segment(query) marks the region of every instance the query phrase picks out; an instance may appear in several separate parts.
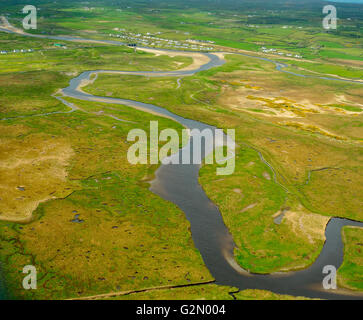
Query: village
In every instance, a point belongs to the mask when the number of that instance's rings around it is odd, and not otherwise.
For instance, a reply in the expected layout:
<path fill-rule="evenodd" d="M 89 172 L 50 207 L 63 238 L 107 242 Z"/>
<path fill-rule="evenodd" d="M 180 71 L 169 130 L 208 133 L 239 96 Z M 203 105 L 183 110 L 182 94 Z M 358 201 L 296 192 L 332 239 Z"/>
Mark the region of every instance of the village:
<path fill-rule="evenodd" d="M 0 50 L 0 54 L 4 55 L 8 54 L 21 53 L 31 53 L 36 51 L 37 50 L 33 49 L 29 48 L 31 49 L 22 49 L 4 50 Z M 63 44 L 57 43 L 53 43 L 54 47 L 58 48 L 67 49 L 67 46 Z M 46 50 L 51 50 L 49 49 L 42 49 L 43 51 Z"/>
<path fill-rule="evenodd" d="M 15 49 L 13 50 L 8 51 L 6 50 L 1 50 L 0 53 L 1 54 L 19 53 L 23 53 L 32 52 L 35 50 L 31 49 Z"/>
<path fill-rule="evenodd" d="M 271 48 L 269 49 L 265 47 L 261 47 L 261 51 L 264 53 L 274 54 L 282 56 L 298 58 L 299 59 L 304 58 L 301 55 L 297 54 L 287 53 L 281 52 L 274 48 Z"/>
<path fill-rule="evenodd" d="M 211 51 L 215 49 L 212 45 L 215 42 L 207 40 L 196 40 L 192 39 L 182 40 L 175 40 L 158 37 L 163 33 L 161 32 L 157 32 L 154 34 L 147 32 L 146 34 L 138 33 L 134 33 L 128 32 L 124 29 L 115 28 L 114 31 L 119 32 L 119 34 L 114 34 L 110 33 L 108 37 L 118 38 L 123 40 L 134 46 L 136 45 L 140 46 L 151 47 L 165 48 L 181 50 L 204 51 Z M 189 33 L 185 32 L 184 35 L 189 35 Z"/>

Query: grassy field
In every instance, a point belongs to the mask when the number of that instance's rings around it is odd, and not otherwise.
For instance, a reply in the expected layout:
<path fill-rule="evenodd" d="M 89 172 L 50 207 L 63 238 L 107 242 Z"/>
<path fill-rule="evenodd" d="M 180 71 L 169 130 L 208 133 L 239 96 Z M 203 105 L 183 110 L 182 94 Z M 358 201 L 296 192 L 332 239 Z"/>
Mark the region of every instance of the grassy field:
<path fill-rule="evenodd" d="M 349 79 L 356 79 L 358 80 L 363 78 L 363 68 L 359 68 L 350 66 L 345 66 L 339 65 L 335 63 L 317 63 L 307 62 L 279 60 L 284 63 L 288 62 L 291 67 L 289 70 L 304 74 L 301 70 L 305 71 L 308 70 L 306 74 L 311 75 L 318 75 L 322 76 L 327 75 L 337 76 Z M 363 58 L 358 58 L 360 62 Z M 344 58 L 348 59 L 346 56 Z"/>
<path fill-rule="evenodd" d="M 11 53 L 1 56 L 0 65 L 0 73 L 10 73 L 32 71 L 40 72 L 43 71 L 56 71 L 65 73 L 69 75 L 82 71 L 102 69 L 109 70 L 128 70 L 132 71 L 145 70 L 155 71 L 164 70 L 173 70 L 181 68 L 192 63 L 191 58 L 183 57 L 179 56 L 174 58 L 167 56 L 163 56 L 156 60 L 152 54 L 140 51 L 134 54 L 134 50 L 124 46 L 117 46 L 87 45 L 80 43 L 62 42 L 67 45 L 67 49 L 54 47 L 54 42 L 49 42 L 48 40 L 40 41 L 33 46 L 33 40 L 28 38 L 17 35 L 6 35 L 0 33 L 0 38 L 5 47 L 15 45 L 22 48 L 35 48 L 35 52 L 21 53 Z"/>
<path fill-rule="evenodd" d="M 354 96 L 358 89 L 357 85 L 308 79 L 302 84 L 301 79 L 276 72 L 272 64 L 238 56 L 227 56 L 228 63 L 222 67 L 201 73 L 192 77 L 183 78 L 181 87 L 177 89 L 176 78 L 148 79 L 142 77 L 101 75 L 95 84 L 84 89 L 94 94 L 133 99 L 146 102 L 151 101 L 178 114 L 212 124 L 222 128 L 236 128 L 236 141 L 239 146 L 236 161 L 236 171 L 234 175 L 221 178 L 216 177 L 212 166 L 202 167 L 200 181 L 210 198 L 218 205 L 238 247 L 235 253 L 237 261 L 246 269 L 260 273 L 272 272 L 306 267 L 316 259 L 324 242 L 324 230 L 329 216 L 339 216 L 361 220 L 360 206 L 361 178 L 359 160 L 361 156 L 358 138 L 362 136 L 360 130 L 353 134 L 347 130 L 361 123 L 361 113 L 343 113 L 324 105 L 341 92 L 353 105 L 360 100 Z M 292 119 L 298 123 L 313 124 L 321 131 L 289 126 L 285 123 Z M 278 184 L 273 179 L 274 173 L 261 159 L 256 149 L 262 152 L 265 159 L 270 162 L 276 171 Z M 308 90 L 312 85 L 324 88 L 325 95 L 314 95 Z M 263 99 L 253 104 L 247 104 L 251 93 Z M 274 218 L 284 211 L 284 217 L 281 224 L 274 223 Z M 271 114 L 249 111 L 252 106 L 260 110 L 270 110 Z M 337 167 L 338 170 L 312 171 L 323 167 Z M 336 139 L 341 135 L 347 136 L 347 140 Z M 270 81 L 266 84 L 266 73 Z"/>
<path fill-rule="evenodd" d="M 0 220 L 9 219 L 0 223 L 0 262 L 13 298 L 40 299 L 77 298 L 132 290 L 136 293 L 107 297 L 114 299 L 292 299 L 256 289 L 242 291 L 207 283 L 213 280 L 192 241 L 187 220 L 180 209 L 150 193 L 147 182 L 156 170 L 156 166 L 127 164 L 126 154 L 129 144 L 126 140 L 128 131 L 136 127 L 147 131 L 149 121 L 158 119 L 160 128 L 182 129 L 177 123 L 122 106 L 65 99 L 78 108 L 73 112 L 52 96 L 82 71 L 100 69 L 131 70 L 176 70 L 192 63 L 192 58 L 157 56 L 123 47 L 65 42 L 67 49 L 55 47 L 54 42 L 0 33 L 0 50 L 31 49 L 35 51 L 0 55 L 0 125 Z M 356 84 L 297 77 L 276 71 L 273 63 L 235 55 L 226 55 L 227 64 L 192 76 L 176 79 L 101 74 L 96 82 L 84 90 L 97 95 L 132 99 L 161 106 L 177 114 L 225 129 L 236 128 L 236 171 L 232 176 L 216 177 L 214 166 L 204 166 L 200 173 L 200 182 L 209 197 L 219 208 L 236 244 L 235 258 L 242 267 L 252 272 L 265 273 L 306 268 L 316 259 L 324 243 L 324 230 L 329 217 L 337 216 L 363 221 L 362 209 L 362 87 Z M 112 1 L 90 1 L 86 6 L 67 1 L 58 4 L 34 0 L 41 9 L 37 33 L 77 35 L 95 39 L 106 39 L 116 28 L 142 34 L 160 32 L 160 37 L 177 40 L 197 39 L 214 41 L 216 45 L 251 51 L 256 55 L 263 46 L 287 53 L 303 55 L 303 59 L 279 59 L 289 65 L 287 70 L 312 75 L 328 75 L 362 79 L 361 12 L 348 6 L 341 8 L 340 28 L 334 33 L 321 30 L 321 3 L 317 0 L 297 11 L 287 6 L 278 11 L 265 1 L 231 3 L 227 11 L 223 2 L 210 8 L 199 1 L 187 8 L 189 2 L 173 1 L 155 8 L 142 1 L 115 8 Z M 339 286 L 362 291 L 362 253 L 360 247 L 363 241 L 361 229 L 345 228 L 343 234 L 345 249 L 344 263 L 339 270 Z M 36 265 L 39 273 L 38 291 L 27 292 L 22 289 L 22 267 L 28 264 Z M 12 24 L 21 26 L 21 5 L 5 1 L 0 4 L 0 14 L 6 14 Z M 188 287 L 138 292 L 143 289 L 179 285 Z M 13 221 L 30 218 L 30 223 L 20 224 Z M 268 16 L 261 9 L 263 4 L 270 9 Z M 129 122 L 116 121 L 111 115 Z"/>
<path fill-rule="evenodd" d="M 227 0 L 223 5 L 218 1 L 209 6 L 203 1 L 161 1 L 151 4 L 147 1 L 123 1 L 117 4 L 108 0 L 88 2 L 87 6 L 68 1 L 58 4 L 35 0 L 34 4 L 40 8 L 37 30 L 30 32 L 53 34 L 75 34 L 97 39 L 104 38 L 111 34 L 131 33 L 136 34 L 155 34 L 166 39 L 182 41 L 192 39 L 213 41 L 216 45 L 257 52 L 261 52 L 261 47 L 273 48 L 286 54 L 300 55 L 305 59 L 314 60 L 325 66 L 305 64 L 305 67 L 312 67 L 313 71 L 351 75 L 359 74 L 362 67 L 362 16 L 360 6 L 336 4 L 339 12 L 339 24 L 337 30 L 328 32 L 322 28 L 322 8 L 326 3 L 322 1 L 305 1 L 293 6 L 286 5 L 281 1 L 276 1 L 272 4 L 261 1 L 247 1 L 239 2 Z M 0 8 L 3 13 L 8 15 L 11 23 L 20 26 L 23 16 L 19 12 L 22 6 L 18 4 L 4 3 Z M 359 69 L 349 70 L 349 67 Z M 275 54 L 275 58 L 281 57 Z M 303 64 L 306 62 L 296 61 Z"/>
<path fill-rule="evenodd" d="M 13 53 L 0 57 L 0 118 L 4 118 L 67 110 L 65 106 L 57 100 L 48 98 L 59 89 L 67 87 L 69 81 L 82 71 L 102 69 L 109 70 L 128 70 L 132 71 L 143 70 L 174 70 L 190 64 L 193 59 L 186 57 L 178 57 L 160 56 L 156 59 L 153 54 L 138 51 L 135 55 L 133 50 L 125 47 L 107 46 L 95 46 L 71 43 L 67 43 L 68 49 L 55 49 L 53 43 L 46 40 L 39 40 L 33 45 L 33 40 L 15 35 L 0 34 L 0 39 L 6 47 L 13 45 L 18 48 L 22 47 L 26 48 L 31 47 L 40 50 L 29 53 Z"/>
<path fill-rule="evenodd" d="M 182 212 L 173 205 L 162 200 L 150 192 L 146 180 L 150 178 L 156 168 L 152 166 L 129 166 L 126 156 L 129 144 L 126 140 L 129 130 L 135 127 L 147 130 L 149 120 L 158 120 L 160 128 L 173 128 L 180 130 L 180 126 L 169 120 L 160 118 L 122 106 L 97 103 L 76 102 L 79 111 L 67 114 L 39 115 L 53 111 L 68 111 L 66 107 L 51 96 L 58 89 L 64 87 L 74 75 L 66 74 L 71 71 L 76 73 L 94 66 L 94 61 L 98 61 L 97 67 L 112 67 L 120 69 L 136 69 L 141 66 L 144 70 L 161 67 L 172 69 L 175 61 L 188 63 L 188 59 L 172 59 L 162 56 L 156 58 L 149 54 L 136 54 L 127 49 L 98 47 L 79 50 L 99 50 L 112 55 L 103 63 L 87 54 L 82 58 L 83 65 L 71 55 L 79 51 L 58 51 L 59 59 L 52 59 L 53 50 L 44 54 L 42 71 L 38 71 L 38 66 L 27 62 L 20 54 L 13 59 L 29 67 L 26 72 L 4 72 L 0 74 L 1 90 L 1 118 L 21 116 L 30 116 L 0 121 L 1 185 L 0 217 L 16 219 L 32 213 L 32 222 L 28 224 L 18 224 L 10 222 L 0 222 L 0 255 L 7 284 L 12 297 L 46 299 L 69 298 L 115 291 L 174 284 L 185 284 L 208 281 L 212 279 L 192 241 L 188 224 Z M 39 275 L 38 290 L 31 292 L 22 290 L 22 267 L 28 264 L 37 265 Z M 109 114 L 131 122 L 120 122 L 110 118 Z M 9 65 L 1 57 L 0 64 Z"/>
<path fill-rule="evenodd" d="M 301 297 L 295 297 L 275 294 L 271 292 L 260 290 L 247 290 L 239 291 L 238 289 L 211 284 L 209 285 L 204 285 L 185 288 L 180 288 L 159 290 L 155 290 L 144 292 L 121 295 L 105 298 L 111 300 L 183 300 L 187 299 L 192 300 L 270 300 L 307 300 L 307 298 Z"/>
<path fill-rule="evenodd" d="M 125 140 L 128 130 L 136 126 L 146 130 L 148 121 L 158 119 L 160 127 L 181 129 L 181 127 L 170 121 L 117 105 L 84 102 L 71 99 L 66 99 L 77 106 L 78 110 L 72 113 L 41 116 L 45 112 L 68 110 L 51 96 L 58 88 L 65 87 L 71 76 L 64 72 L 73 67 L 79 72 L 87 68 L 89 62 L 86 58 L 83 65 L 78 65 L 70 59 L 63 60 L 64 68 L 57 69 L 47 54 L 45 62 L 49 59 L 49 71 L 30 70 L 22 73 L 0 73 L 3 93 L 1 105 L 13 107 L 2 109 L 2 117 L 29 116 L 1 121 L 1 151 L 2 200 L 0 205 L 1 217 L 22 218 L 26 212 L 32 214 L 32 223 L 20 224 L 5 221 L 1 222 L 0 243 L 0 255 L 8 288 L 13 298 L 40 299 L 74 298 L 119 291 L 123 291 L 170 285 L 185 285 L 213 280 L 192 242 L 184 215 L 180 210 L 150 193 L 146 182 L 153 174 L 155 166 L 129 166 L 125 158 L 128 144 Z M 22 267 L 28 264 L 36 265 L 39 273 L 38 290 L 31 292 L 22 290 Z M 182 298 L 198 298 L 203 296 L 203 291 L 194 291 L 187 288 L 177 290 Z M 213 289 L 207 297 L 222 299 L 228 295 L 228 289 Z M 127 55 L 141 64 L 146 62 L 141 55 L 122 50 L 118 56 Z M 251 298 L 270 297 L 270 293 L 254 292 Z M 133 123 L 119 122 L 109 117 L 110 114 Z M 155 66 L 159 61 L 165 66 L 164 56 L 155 59 Z M 122 61 L 114 67 L 123 68 Z M 17 57 L 22 63 L 22 56 Z"/>
<path fill-rule="evenodd" d="M 153 168 L 148 166 L 130 166 L 125 158 L 128 144 L 125 140 L 128 132 L 135 124 L 121 123 L 105 116 L 77 111 L 71 114 L 32 118 L 1 123 L 1 130 L 8 133 L 1 138 L 2 146 L 14 145 L 16 150 L 29 150 L 26 155 L 18 154 L 19 162 L 10 170 L 3 167 L 1 171 L 7 179 L 1 183 L 1 190 L 15 190 L 15 194 L 7 199 L 5 206 L 8 210 L 18 206 L 20 200 L 25 205 L 44 198 L 48 200 L 37 207 L 30 224 L 23 225 L 1 222 L 0 251 L 8 286 L 15 297 L 46 299 L 67 298 L 123 290 L 171 284 L 185 284 L 212 280 L 198 252 L 194 247 L 188 230 L 189 226 L 182 212 L 173 205 L 162 200 L 148 191 L 148 184 L 142 182 L 152 175 Z M 181 128 L 172 122 L 129 109 L 117 111 L 123 107 L 108 105 L 114 115 L 134 121 L 138 127 L 146 130 L 148 121 L 158 119 L 160 128 Z M 38 290 L 31 292 L 22 291 L 22 265 L 36 264 L 39 274 Z M 3 161 L 15 161 L 14 155 L 8 151 L 2 155 Z M 44 178 L 50 171 L 58 177 L 59 181 Z M 86 111 L 92 103 L 79 103 Z M 49 154 L 56 144 L 60 144 L 55 154 Z M 100 103 L 92 107 L 106 111 Z M 78 214 L 81 223 L 72 222 Z M 24 191 L 16 190 L 18 185 L 24 187 Z M 70 152 L 71 156 L 65 159 L 65 152 Z M 16 174 L 20 169 L 24 173 L 20 176 Z M 60 171 L 66 171 L 63 176 Z"/>
<path fill-rule="evenodd" d="M 338 271 L 339 276 L 338 280 L 340 285 L 350 288 L 350 289 L 362 291 L 363 289 L 363 278 L 362 274 L 363 268 L 362 242 L 363 236 L 363 230 L 360 228 L 347 227 L 343 229 L 343 240 L 345 245 L 344 252 L 344 260 L 343 264 Z"/>

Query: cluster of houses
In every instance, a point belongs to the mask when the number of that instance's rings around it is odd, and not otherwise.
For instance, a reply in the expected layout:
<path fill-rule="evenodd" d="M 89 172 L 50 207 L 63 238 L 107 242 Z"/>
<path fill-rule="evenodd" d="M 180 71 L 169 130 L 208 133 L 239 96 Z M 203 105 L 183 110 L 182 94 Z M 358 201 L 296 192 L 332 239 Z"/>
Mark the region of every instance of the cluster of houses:
<path fill-rule="evenodd" d="M 0 50 L 0 54 L 3 55 L 14 53 L 30 53 L 36 51 L 33 49 L 16 49 L 12 50 Z M 58 43 L 54 43 L 54 46 L 58 48 L 67 49 L 67 46 L 63 44 Z M 47 50 L 46 48 L 45 50 Z"/>
<path fill-rule="evenodd" d="M 3 55 L 5 54 L 16 53 L 23 53 L 32 52 L 35 50 L 31 49 L 16 49 L 8 51 L 6 50 L 2 50 L 1 49 L 0 54 L 4 54 Z"/>
<path fill-rule="evenodd" d="M 276 28 L 275 26 L 271 25 L 261 25 L 249 24 L 244 25 L 249 28 L 262 28 L 267 29 Z M 288 29 L 293 28 L 302 29 L 304 28 L 300 26 L 298 27 L 285 25 L 280 28 L 284 29 Z"/>
<path fill-rule="evenodd" d="M 263 53 L 275 54 L 278 55 L 283 56 L 296 58 L 301 59 L 302 57 L 301 55 L 288 53 L 281 52 L 276 49 L 273 48 L 269 49 L 265 47 L 262 47 L 261 49 Z"/>
<path fill-rule="evenodd" d="M 162 33 L 160 32 L 153 34 L 148 32 L 144 35 L 140 33 L 135 34 L 131 33 L 128 33 L 123 29 L 116 28 L 113 30 L 123 32 L 120 34 L 109 34 L 109 36 L 121 39 L 131 44 L 135 45 L 151 47 L 159 47 L 175 49 L 186 49 L 191 50 L 210 51 L 215 49 L 209 45 L 214 43 L 213 41 L 195 40 L 190 39 L 186 40 L 175 40 L 158 37 Z"/>

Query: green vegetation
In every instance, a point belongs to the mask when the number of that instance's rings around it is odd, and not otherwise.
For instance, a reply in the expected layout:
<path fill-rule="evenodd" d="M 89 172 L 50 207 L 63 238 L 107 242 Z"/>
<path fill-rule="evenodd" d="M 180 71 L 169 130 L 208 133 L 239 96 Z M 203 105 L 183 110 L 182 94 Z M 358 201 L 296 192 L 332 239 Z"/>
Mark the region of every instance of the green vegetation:
<path fill-rule="evenodd" d="M 10 214 L 7 209 L 17 206 L 20 198 L 23 206 L 32 207 L 34 202 L 49 199 L 37 207 L 30 224 L 21 225 L 9 222 L 0 222 L 0 255 L 7 284 L 13 297 L 45 299 L 68 298 L 104 293 L 112 291 L 175 284 L 186 284 L 211 280 L 211 276 L 205 267 L 198 251 L 194 248 L 185 216 L 176 206 L 161 199 L 150 192 L 146 181 L 152 177 L 155 166 L 129 166 L 126 157 L 129 144 L 126 140 L 129 130 L 135 126 L 148 131 L 149 120 L 158 120 L 160 128 L 183 128 L 170 120 L 161 118 L 123 106 L 70 100 L 80 109 L 72 113 L 40 115 L 52 111 L 69 111 L 51 95 L 58 89 L 66 86 L 71 76 L 63 73 L 73 67 L 78 72 L 90 67 L 92 57 L 85 56 L 83 65 L 72 59 L 60 61 L 65 67 L 51 72 L 52 68 L 48 54 L 44 59 L 50 70 L 41 72 L 0 73 L 2 117 L 39 115 L 3 120 L 0 125 L 1 137 L 2 178 L 1 190 L 9 190 L 10 194 L 1 204 L 0 212 Z M 165 67 L 165 57 L 156 58 L 149 54 L 136 54 L 121 48 L 114 66 L 121 69 L 123 55 L 145 70 L 157 65 Z M 31 292 L 22 290 L 23 266 L 30 263 L 37 266 L 39 274 L 38 290 Z M 120 122 L 108 116 L 110 114 L 131 123 Z M 71 222 L 77 213 L 82 223 Z M 24 186 L 24 191 L 17 190 L 18 185 Z M 18 170 L 23 170 L 22 176 L 17 175 Z M 117 53 L 110 47 L 109 52 Z M 60 180 L 54 181 L 53 176 Z M 10 171 L 8 163 L 12 164 Z"/>
<path fill-rule="evenodd" d="M 10 144 L 15 140 L 26 141 L 37 136 L 40 144 L 50 146 L 55 139 L 62 139 L 73 150 L 74 156 L 66 163 L 68 195 L 62 199 L 52 200 L 40 205 L 34 213 L 34 220 L 29 224 L 23 225 L 1 222 L 1 257 L 7 282 L 13 295 L 18 298 L 57 299 L 104 293 L 119 290 L 206 281 L 211 279 L 198 252 L 193 245 L 183 213 L 172 204 L 164 201 L 150 192 L 146 181 L 155 169 L 147 166 L 129 166 L 126 158 L 128 145 L 126 139 L 128 131 L 135 125 L 117 121 L 105 116 L 78 111 L 71 114 L 28 118 L 17 120 L 16 124 L 24 127 L 24 133 L 19 137 L 16 130 L 12 133 L 15 121 L 8 121 L 1 127 L 8 132 L 4 142 Z M 134 121 L 139 128 L 146 130 L 150 120 L 158 120 L 161 128 L 182 128 L 171 121 L 119 106 L 106 105 L 114 110 L 113 114 Z M 39 274 L 38 290 L 31 292 L 22 291 L 22 266 L 32 263 L 37 266 Z M 37 181 L 31 176 L 23 176 L 21 181 L 25 188 L 24 196 L 28 197 L 32 189 L 37 188 Z M 87 111 L 88 107 L 94 105 L 101 111 L 104 105 L 80 102 L 79 106 Z M 51 195 L 57 187 L 50 185 L 46 188 Z M 78 213 L 82 223 L 71 222 Z M 6 187 L 14 189 L 19 181 L 15 178 L 14 184 Z M 37 161 L 37 151 L 33 150 L 33 161 Z M 39 170 L 46 170 L 44 165 Z M 55 161 L 47 161 L 51 165 Z"/>
<path fill-rule="evenodd" d="M 363 261 L 362 248 L 363 230 L 360 228 L 349 227 L 345 227 L 342 234 L 344 243 L 344 261 L 342 265 L 338 271 L 338 281 L 339 285 L 355 290 L 363 291 Z"/>
<path fill-rule="evenodd" d="M 323 17 L 321 9 L 326 2 L 314 0 L 307 0 L 288 5 L 281 0 L 277 0 L 272 3 L 260 0 L 235 1 L 231 0 L 210 3 L 202 0 L 196 1 L 187 0 L 161 1 L 151 3 L 145 0 L 137 1 L 125 0 L 117 2 L 109 0 L 97 1 L 90 1 L 85 5 L 66 0 L 59 4 L 47 1 L 34 0 L 34 4 L 41 8 L 40 18 L 38 22 L 40 30 L 48 34 L 77 34 L 91 38 L 98 39 L 107 37 L 111 33 L 116 33 L 115 28 L 141 34 L 160 32 L 163 38 L 178 40 L 196 39 L 213 41 L 218 45 L 252 51 L 260 51 L 261 46 L 277 49 L 287 53 L 302 55 L 306 59 L 312 59 L 326 62 L 333 60 L 337 64 L 345 64 L 344 60 L 360 61 L 362 57 L 362 10 L 358 10 L 356 6 L 337 4 L 339 12 L 339 28 L 335 31 L 326 32 L 322 27 L 321 22 Z M 11 23 L 20 26 L 23 15 L 19 12 L 22 5 L 6 2 L 0 6 L 0 12 L 9 14 Z"/>
<path fill-rule="evenodd" d="M 362 112 L 362 109 L 358 107 L 343 105 L 339 105 L 335 104 L 333 105 L 329 105 L 329 107 L 338 108 L 346 110 L 352 112 Z"/>
<path fill-rule="evenodd" d="M 303 135 L 265 118 L 256 119 L 239 109 L 229 107 L 228 99 L 231 99 L 231 93 L 241 88 L 250 90 L 249 73 L 254 74 L 262 70 L 277 82 L 290 81 L 290 76 L 276 72 L 271 64 L 266 62 L 260 63 L 253 59 L 237 56 L 227 56 L 228 62 L 225 66 L 183 78 L 181 87 L 177 89 L 175 78 L 150 78 L 102 74 L 94 84 L 84 89 L 90 93 L 101 96 L 108 93 L 113 97 L 118 97 L 153 103 L 166 108 L 185 117 L 201 120 L 225 129 L 236 128 L 236 141 L 239 146 L 236 161 L 236 171 L 234 175 L 226 177 L 216 177 L 214 166 L 206 166 L 202 168 L 200 181 L 211 200 L 218 205 L 238 247 L 236 251 L 236 259 L 244 268 L 254 272 L 264 273 L 306 267 L 316 259 L 324 242 L 324 232 L 327 219 L 311 212 L 329 216 L 338 215 L 360 220 L 358 188 L 358 175 L 354 179 L 355 188 L 343 189 L 346 184 L 343 177 L 348 173 L 351 179 L 356 163 L 354 157 L 348 162 L 345 153 L 358 154 L 356 147 L 340 145 L 331 140 L 324 140 L 324 136 Z M 329 179 L 323 177 L 316 180 L 317 174 L 314 174 L 309 184 L 305 186 L 307 170 L 311 167 L 324 167 L 328 162 L 344 161 L 346 169 L 338 177 L 334 171 Z M 261 151 L 277 172 L 277 179 L 289 190 L 288 194 L 283 187 L 275 182 L 270 168 L 262 162 L 257 152 L 248 146 L 254 146 Z M 285 208 L 288 212 L 280 225 L 275 225 L 273 216 Z M 323 83 L 328 87 L 346 90 L 347 84 Z M 345 195 L 338 202 L 331 189 L 335 188 Z M 255 77 L 252 85 L 265 89 L 265 85 Z M 324 191 L 317 191 L 326 181 L 330 186 Z M 297 85 L 293 80 L 290 87 L 295 85 L 302 92 L 297 79 Z M 307 80 L 306 88 L 310 85 L 317 80 Z M 318 150 L 324 150 L 321 156 Z M 349 206 L 345 203 L 349 197 Z M 355 88 L 355 84 L 347 87 Z"/>
<path fill-rule="evenodd" d="M 21 116 L 27 116 L 50 112 L 67 111 L 69 108 L 62 104 L 57 100 L 51 97 L 59 88 L 66 87 L 70 78 L 65 75 L 58 72 L 47 71 L 39 73 L 34 71 L 23 73 L 14 73 L 0 74 L 0 119 Z"/>
<path fill-rule="evenodd" d="M 192 241 L 187 220 L 181 210 L 151 193 L 147 188 L 157 166 L 129 166 L 126 157 L 130 143 L 126 140 L 129 130 L 139 128 L 147 131 L 150 120 L 158 120 L 160 128 L 183 129 L 173 121 L 117 105 L 66 99 L 78 109 L 73 112 L 53 96 L 76 75 L 87 70 L 176 70 L 190 65 L 193 59 L 182 56 L 155 55 L 133 50 L 124 46 L 110 46 L 92 43 L 64 42 L 68 48 L 54 46 L 55 41 L 0 33 L 0 50 L 34 49 L 27 53 L 13 52 L 0 57 L 0 218 L 24 223 L 0 221 L 0 260 L 12 298 L 53 299 L 80 298 L 104 294 L 111 299 L 285 299 L 295 298 L 257 290 L 237 290 L 208 283 L 213 280 Z M 235 259 L 242 267 L 252 272 L 265 273 L 306 268 L 315 261 L 324 243 L 324 230 L 329 217 L 338 216 L 362 221 L 362 95 L 361 84 L 298 77 L 276 71 L 273 63 L 238 55 L 226 55 L 226 65 L 179 79 L 103 74 L 84 90 L 99 96 L 127 98 L 158 105 L 184 117 L 201 121 L 225 129 L 236 128 L 236 171 L 232 176 L 216 177 L 214 165 L 203 166 L 200 173 L 200 182 L 209 197 L 219 208 L 236 244 Z M 153 3 L 146 1 L 90 1 L 86 4 L 67 0 L 57 3 L 44 0 L 34 0 L 34 4 L 41 8 L 37 33 L 76 35 L 93 39 L 109 39 L 109 33 L 131 32 L 160 34 L 163 38 L 177 40 L 193 39 L 214 41 L 217 49 L 232 52 L 245 49 L 256 55 L 263 47 L 274 48 L 291 56 L 268 56 L 290 66 L 286 70 L 304 74 L 362 79 L 362 11 L 349 6 L 340 7 L 340 29 L 325 33 L 321 27 L 321 2 L 313 0 L 280 7 L 265 1 L 218 1 L 212 6 L 202 1 L 173 1 Z M 357 228 L 345 228 L 343 234 L 345 249 L 344 263 L 339 270 L 339 285 L 362 292 L 362 231 Z M 38 290 L 30 292 L 22 289 L 22 267 L 28 264 L 36 265 L 39 273 Z M 21 4 L 1 1 L 0 14 L 7 14 L 11 23 L 21 26 Z M 279 225 L 274 219 L 283 214 Z M 164 286 L 181 287 L 156 290 Z M 291 59 L 297 53 L 304 58 Z M 112 293 L 135 291 L 124 295 Z"/>
<path fill-rule="evenodd" d="M 46 40 L 38 40 L 35 45 L 42 49 L 31 53 L 19 53 L 9 54 L 0 58 L 0 118 L 35 115 L 41 113 L 64 111 L 69 109 L 57 100 L 49 97 L 59 89 L 67 87 L 69 80 L 73 78 L 79 73 L 83 71 L 100 69 L 137 71 L 142 70 L 171 70 L 181 68 L 191 63 L 191 58 L 161 56 L 157 58 L 152 54 L 139 51 L 135 53 L 130 48 L 113 46 L 85 46 L 81 44 L 67 44 L 69 49 L 48 49 L 53 45 Z M 6 45 L 13 44 L 17 46 L 31 46 L 33 40 L 19 36 L 9 36 L 0 33 L 0 37 Z"/>
<path fill-rule="evenodd" d="M 294 61 L 288 61 L 290 65 L 294 67 L 299 67 L 300 69 L 297 70 L 292 67 L 291 71 L 295 71 L 297 73 L 301 73 L 301 68 L 305 71 L 308 70 L 308 74 L 312 75 L 318 73 L 319 76 L 330 75 L 337 76 L 350 79 L 356 79 L 358 80 L 363 78 L 363 68 L 357 68 L 350 66 L 343 66 L 335 64 L 329 63 L 317 63 Z M 279 61 L 286 63 L 287 61 L 281 60 Z M 345 56 L 344 58 L 346 59 L 350 58 Z M 363 60 L 360 57 L 359 60 Z"/>
<path fill-rule="evenodd" d="M 0 73 L 10 73 L 30 71 L 35 71 L 39 72 L 44 71 L 48 72 L 53 71 L 57 71 L 62 72 L 69 76 L 82 71 L 102 69 L 109 70 L 119 70 L 119 69 L 132 71 L 145 70 L 155 71 L 166 70 L 173 70 L 181 68 L 191 63 L 191 58 L 181 56 L 173 58 L 166 56 L 155 58 L 153 54 L 137 51 L 136 55 L 133 50 L 124 46 L 87 45 L 74 43 L 67 43 L 67 49 L 58 48 L 54 48 L 53 42 L 46 40 L 43 42 L 39 40 L 35 47 L 40 47 L 37 51 L 25 53 L 11 53 L 1 56 L 0 63 Z M 17 35 L 8 36 L 0 33 L 0 39 L 2 39 L 6 47 L 14 44 L 18 47 L 32 47 L 33 40 L 28 38 Z"/>
<path fill-rule="evenodd" d="M 152 290 L 144 292 L 138 292 L 129 294 L 119 295 L 112 297 L 108 297 L 105 299 L 116 300 L 202 300 L 233 300 L 233 292 L 237 292 L 239 289 L 221 286 L 213 284 L 209 284 L 207 285 L 202 285 L 180 288 L 166 289 L 156 290 Z"/>
<path fill-rule="evenodd" d="M 194 286 L 186 288 L 181 288 L 158 290 L 153 290 L 145 292 L 120 295 L 108 298 L 108 299 L 123 300 L 201 300 L 306 300 L 306 298 L 275 294 L 271 292 L 260 290 L 248 290 L 238 291 L 238 289 L 211 284 L 207 285 Z"/>

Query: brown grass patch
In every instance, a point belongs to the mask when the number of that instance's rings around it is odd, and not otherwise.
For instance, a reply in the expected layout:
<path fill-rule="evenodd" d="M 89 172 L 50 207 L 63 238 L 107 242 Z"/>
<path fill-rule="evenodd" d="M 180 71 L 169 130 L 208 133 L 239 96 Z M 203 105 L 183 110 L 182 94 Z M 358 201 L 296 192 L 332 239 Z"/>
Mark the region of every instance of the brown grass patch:
<path fill-rule="evenodd" d="M 0 145 L 0 220 L 23 222 L 31 220 L 32 213 L 38 206 L 42 202 L 59 197 L 63 197 L 72 192 L 67 180 L 67 174 L 66 167 L 73 153 L 72 148 L 64 141 L 60 139 L 53 139 L 52 137 L 43 135 L 33 135 L 20 139 L 8 139 L 0 138 Z"/>
<path fill-rule="evenodd" d="M 325 241 L 325 232 L 326 226 L 330 219 L 329 217 L 311 213 L 307 213 L 302 211 L 287 211 L 283 219 L 290 225 L 293 232 L 299 236 L 303 236 L 302 235 L 308 239 L 310 243 L 314 244 L 317 241 L 321 240 Z"/>

